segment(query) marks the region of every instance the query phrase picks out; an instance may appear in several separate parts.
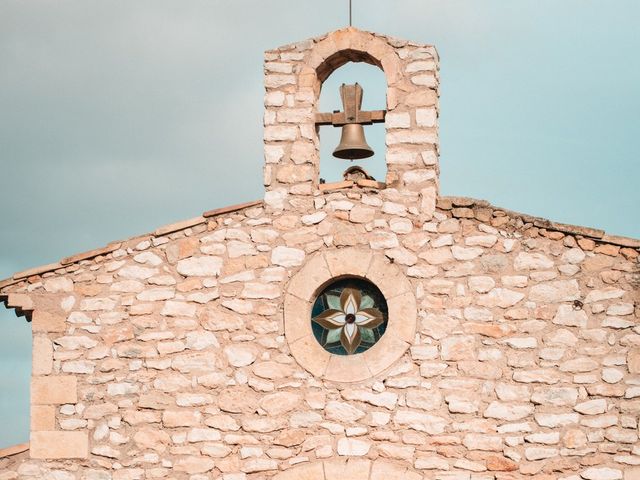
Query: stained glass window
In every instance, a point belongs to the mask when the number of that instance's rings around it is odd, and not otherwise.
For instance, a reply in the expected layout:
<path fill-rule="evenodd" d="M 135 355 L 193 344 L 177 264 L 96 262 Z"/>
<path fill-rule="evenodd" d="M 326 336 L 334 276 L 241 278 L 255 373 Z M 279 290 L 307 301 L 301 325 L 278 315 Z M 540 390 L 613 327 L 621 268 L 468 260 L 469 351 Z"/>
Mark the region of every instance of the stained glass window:
<path fill-rule="evenodd" d="M 378 288 L 369 281 L 358 278 L 347 278 L 338 280 L 330 284 L 319 293 L 313 305 L 311 322 L 314 335 L 320 344 L 330 353 L 341 355 L 350 355 L 364 352 L 376 343 L 384 333 L 387 327 L 388 313 L 387 304 L 384 297 Z"/>

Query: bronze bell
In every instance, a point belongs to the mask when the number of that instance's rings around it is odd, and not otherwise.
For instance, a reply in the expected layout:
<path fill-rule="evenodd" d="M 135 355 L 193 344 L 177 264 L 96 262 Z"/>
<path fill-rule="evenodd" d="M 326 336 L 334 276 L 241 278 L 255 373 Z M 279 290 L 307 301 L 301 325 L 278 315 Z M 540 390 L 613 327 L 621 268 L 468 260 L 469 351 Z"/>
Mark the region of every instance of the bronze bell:
<path fill-rule="evenodd" d="M 333 152 L 333 156 L 337 158 L 352 160 L 368 158 L 374 155 L 374 151 L 372 149 L 367 143 L 365 137 L 363 124 L 343 124 L 340 143 Z"/>

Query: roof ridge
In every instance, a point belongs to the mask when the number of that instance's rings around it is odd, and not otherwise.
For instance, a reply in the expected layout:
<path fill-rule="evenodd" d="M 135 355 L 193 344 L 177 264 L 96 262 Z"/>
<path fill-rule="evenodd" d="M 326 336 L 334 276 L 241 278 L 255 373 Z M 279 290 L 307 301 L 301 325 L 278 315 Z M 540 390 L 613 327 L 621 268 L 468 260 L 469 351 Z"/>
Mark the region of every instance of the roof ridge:
<path fill-rule="evenodd" d="M 537 227 L 560 232 L 567 234 L 577 235 L 591 238 L 603 243 L 607 243 L 630 248 L 640 248 L 640 239 L 630 237 L 615 235 L 609 235 L 604 230 L 595 228 L 552 221 L 548 219 L 503 208 L 492 204 L 485 200 L 475 199 L 470 197 L 450 196 L 440 196 L 437 201 L 437 207 L 443 210 L 452 210 L 466 208 L 470 208 L 474 206 L 488 208 L 504 212 L 508 216 L 514 218 L 519 218 L 526 223 L 531 223 Z"/>

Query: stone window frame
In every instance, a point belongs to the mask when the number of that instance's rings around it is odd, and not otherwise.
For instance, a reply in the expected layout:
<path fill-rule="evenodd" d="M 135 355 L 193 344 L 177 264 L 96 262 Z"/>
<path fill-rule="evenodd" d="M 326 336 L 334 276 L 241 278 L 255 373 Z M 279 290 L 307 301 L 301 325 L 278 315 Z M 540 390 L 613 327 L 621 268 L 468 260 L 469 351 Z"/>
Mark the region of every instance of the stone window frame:
<path fill-rule="evenodd" d="M 411 283 L 402 271 L 381 254 L 353 247 L 317 253 L 293 276 L 286 290 L 284 302 L 284 332 L 291 353 L 297 362 L 310 373 L 325 380 L 339 382 L 360 382 L 377 376 L 402 357 L 414 340 L 417 321 L 417 304 Z M 378 287 L 384 296 L 388 307 L 389 317 L 385 333 L 376 344 L 363 353 L 348 356 L 331 354 L 320 345 L 313 334 L 311 322 L 311 313 L 317 294 L 330 283 L 347 276 L 366 279 Z"/>

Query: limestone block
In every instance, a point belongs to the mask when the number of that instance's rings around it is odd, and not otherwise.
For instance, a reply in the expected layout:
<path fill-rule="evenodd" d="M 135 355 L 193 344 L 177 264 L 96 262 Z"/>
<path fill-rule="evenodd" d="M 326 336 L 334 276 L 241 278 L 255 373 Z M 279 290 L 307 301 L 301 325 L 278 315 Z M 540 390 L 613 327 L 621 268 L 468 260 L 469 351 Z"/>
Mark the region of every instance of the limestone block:
<path fill-rule="evenodd" d="M 342 438 L 338 440 L 337 449 L 338 455 L 345 456 L 362 456 L 366 455 L 369 451 L 371 447 L 371 442 L 354 438 Z"/>
<path fill-rule="evenodd" d="M 57 332 L 64 332 L 66 328 L 65 318 L 60 315 L 52 314 L 43 310 L 34 310 L 32 314 L 32 333 Z"/>
<path fill-rule="evenodd" d="M 581 472 L 580 475 L 584 480 L 623 480 L 623 473 L 621 470 L 608 467 L 591 467 Z"/>
<path fill-rule="evenodd" d="M 278 167 L 276 174 L 277 181 L 287 184 L 291 184 L 314 181 L 316 174 L 316 168 L 312 165 L 285 165 Z"/>
<path fill-rule="evenodd" d="M 230 345 L 224 348 L 224 353 L 229 363 L 235 367 L 242 367 L 250 365 L 255 361 L 257 354 L 255 347 L 251 345 Z"/>
<path fill-rule="evenodd" d="M 37 335 L 33 337 L 32 358 L 32 375 L 47 375 L 51 373 L 53 365 L 53 346 L 51 341 L 45 336 Z"/>
<path fill-rule="evenodd" d="M 51 431 L 55 430 L 55 407 L 52 405 L 32 405 L 30 413 L 30 431 Z"/>
<path fill-rule="evenodd" d="M 435 127 L 437 120 L 437 112 L 435 108 L 421 108 L 416 110 L 416 122 L 417 126 L 422 127 Z"/>
<path fill-rule="evenodd" d="M 301 265 L 305 257 L 305 252 L 302 250 L 294 248 L 282 246 L 278 246 L 272 250 L 271 261 L 273 264 L 285 267 L 292 267 Z"/>
<path fill-rule="evenodd" d="M 51 376 L 36 376 L 32 377 L 31 386 L 31 403 L 34 405 L 51 405 L 73 403 L 77 403 L 77 378 L 70 375 L 53 375 Z"/>
<path fill-rule="evenodd" d="M 184 472 L 191 475 L 208 472 L 214 468 L 215 462 L 211 458 L 199 456 L 188 456 L 184 457 L 180 457 L 174 462 L 173 469 L 178 472 Z"/>
<path fill-rule="evenodd" d="M 30 442 L 30 457 L 34 459 L 58 459 L 87 458 L 89 453 L 88 444 L 88 433 L 79 431 L 75 432 L 49 431 L 35 431 L 31 433 Z"/>
<path fill-rule="evenodd" d="M 297 139 L 298 135 L 298 128 L 295 126 L 282 126 L 268 126 L 264 128 L 264 139 L 269 142 L 276 141 L 293 141 Z"/>
<path fill-rule="evenodd" d="M 409 128 L 411 125 L 409 112 L 389 112 L 385 118 L 385 123 L 387 128 Z"/>
<path fill-rule="evenodd" d="M 512 421 L 523 419 L 530 415 L 534 412 L 534 406 L 530 404 L 526 404 L 504 403 L 495 401 L 490 403 L 484 413 L 484 417 Z"/>
<path fill-rule="evenodd" d="M 163 430 L 145 427 L 137 430 L 133 438 L 134 441 L 138 448 L 145 450 L 150 449 L 160 453 L 164 452 L 171 441 L 169 434 Z"/>
<path fill-rule="evenodd" d="M 540 253 L 534 253 L 520 252 L 516 257 L 514 264 L 514 268 L 519 271 L 526 270 L 540 270 L 549 269 L 554 267 L 554 262 L 544 254 Z"/>
<path fill-rule="evenodd" d="M 178 261 L 177 268 L 178 273 L 187 277 L 192 276 L 200 277 L 203 276 L 219 276 L 223 265 L 223 258 L 212 256 L 203 256 L 201 257 L 194 257 L 188 258 Z"/>
<path fill-rule="evenodd" d="M 72 292 L 74 287 L 73 282 L 70 278 L 66 277 L 55 277 L 47 279 L 43 282 L 44 289 L 48 292 L 53 293 Z"/>
<path fill-rule="evenodd" d="M 540 302 L 541 304 L 550 303 L 556 303 L 566 301 L 577 300 L 580 296 L 580 289 L 578 283 L 575 279 L 570 280 L 562 280 L 538 284 L 531 287 L 529 294 L 529 300 L 536 302 Z"/>
<path fill-rule="evenodd" d="M 422 74 L 416 75 L 411 78 L 411 82 L 416 85 L 424 86 L 429 88 L 433 88 L 437 87 L 437 80 L 433 72 L 428 74 Z"/>
<path fill-rule="evenodd" d="M 118 276 L 129 279 L 138 280 L 145 280 L 159 273 L 158 269 L 154 268 L 144 267 L 136 265 L 129 265 L 125 266 L 118 271 Z"/>
<path fill-rule="evenodd" d="M 476 338 L 470 335 L 465 336 L 461 335 L 456 335 L 445 338 L 441 340 L 441 356 L 442 360 L 449 361 L 468 360 L 475 359 L 477 354 L 475 346 Z"/>
<path fill-rule="evenodd" d="M 588 319 L 586 312 L 583 310 L 577 310 L 569 305 L 560 305 L 553 319 L 553 323 L 565 326 L 573 326 L 582 328 L 586 328 Z"/>

